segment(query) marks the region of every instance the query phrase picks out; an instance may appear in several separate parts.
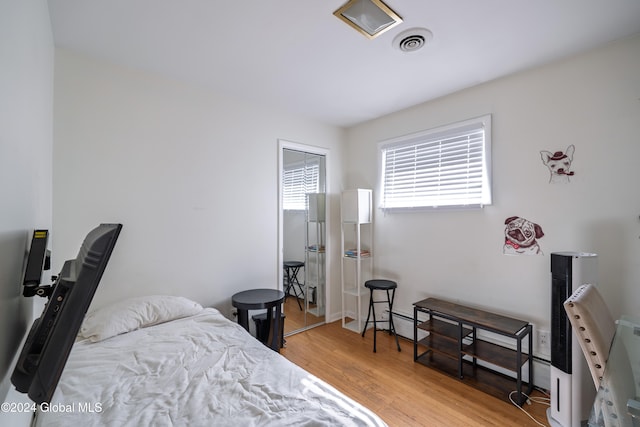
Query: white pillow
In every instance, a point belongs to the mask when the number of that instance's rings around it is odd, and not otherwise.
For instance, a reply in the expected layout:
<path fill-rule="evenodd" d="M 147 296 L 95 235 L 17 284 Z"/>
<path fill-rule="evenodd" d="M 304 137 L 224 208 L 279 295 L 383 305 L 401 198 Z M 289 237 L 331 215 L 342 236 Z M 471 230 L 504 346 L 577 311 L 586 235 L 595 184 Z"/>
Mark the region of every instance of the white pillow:
<path fill-rule="evenodd" d="M 172 320 L 194 315 L 203 310 L 202 305 L 183 297 L 157 295 L 127 299 L 87 313 L 80 329 L 80 336 L 93 342 L 97 342 L 124 333 Z"/>

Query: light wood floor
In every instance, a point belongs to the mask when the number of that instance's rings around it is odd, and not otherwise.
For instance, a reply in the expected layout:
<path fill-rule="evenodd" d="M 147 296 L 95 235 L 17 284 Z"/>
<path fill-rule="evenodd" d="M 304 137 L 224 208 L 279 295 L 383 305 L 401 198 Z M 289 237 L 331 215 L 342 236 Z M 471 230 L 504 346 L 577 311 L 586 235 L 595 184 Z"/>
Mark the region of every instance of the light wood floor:
<path fill-rule="evenodd" d="M 339 321 L 287 337 L 286 347 L 280 351 L 282 355 L 374 411 L 390 426 L 535 426 L 539 425 L 512 404 L 492 397 L 428 367 L 413 362 L 413 346 L 410 340 L 400 339 L 402 351 L 398 352 L 392 337 L 385 333 L 378 332 L 377 353 L 373 353 L 373 333 L 370 329 L 364 338 L 353 332 L 342 328 Z M 548 426 L 545 413 L 547 407 L 538 403 L 524 406 L 542 425 Z M 532 396 L 544 397 L 537 390 Z"/>
<path fill-rule="evenodd" d="M 313 314 L 314 305 L 309 306 L 312 310 L 306 313 L 302 310 L 298 304 L 298 301 L 304 309 L 305 305 L 305 300 L 292 297 L 287 297 L 283 306 L 283 312 L 286 316 L 284 327 L 285 334 L 305 327 L 306 326 L 324 322 L 326 317 L 322 316 L 317 316 Z"/>

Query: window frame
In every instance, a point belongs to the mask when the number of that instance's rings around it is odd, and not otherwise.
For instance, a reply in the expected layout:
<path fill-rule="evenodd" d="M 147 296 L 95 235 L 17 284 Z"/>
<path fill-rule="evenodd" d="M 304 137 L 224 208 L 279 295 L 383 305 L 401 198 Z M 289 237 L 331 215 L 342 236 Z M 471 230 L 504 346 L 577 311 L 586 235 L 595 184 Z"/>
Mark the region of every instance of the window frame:
<path fill-rule="evenodd" d="M 479 209 L 486 205 L 492 205 L 492 160 L 491 156 L 492 148 L 491 124 L 492 118 L 490 113 L 485 115 L 433 128 L 428 129 L 382 141 L 378 144 L 379 166 L 379 181 L 380 197 L 379 207 L 384 211 L 448 210 L 471 209 Z M 455 135 L 460 135 L 466 131 L 471 132 L 480 128 L 484 130 L 484 139 L 482 147 L 482 200 L 476 203 L 429 203 L 415 205 L 389 206 L 385 199 L 386 168 L 385 161 L 388 150 L 416 146 L 423 144 L 433 143 Z"/>

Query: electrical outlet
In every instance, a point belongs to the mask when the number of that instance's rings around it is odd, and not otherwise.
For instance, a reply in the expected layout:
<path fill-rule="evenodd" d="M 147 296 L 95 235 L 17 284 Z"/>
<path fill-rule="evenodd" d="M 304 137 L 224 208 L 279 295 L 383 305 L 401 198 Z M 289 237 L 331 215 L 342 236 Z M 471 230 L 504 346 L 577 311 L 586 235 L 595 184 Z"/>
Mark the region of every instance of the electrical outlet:
<path fill-rule="evenodd" d="M 549 331 L 540 330 L 539 332 L 538 330 L 538 347 L 539 351 L 544 351 L 542 352 L 548 353 L 549 352 L 551 343 L 550 342 L 551 336 Z"/>

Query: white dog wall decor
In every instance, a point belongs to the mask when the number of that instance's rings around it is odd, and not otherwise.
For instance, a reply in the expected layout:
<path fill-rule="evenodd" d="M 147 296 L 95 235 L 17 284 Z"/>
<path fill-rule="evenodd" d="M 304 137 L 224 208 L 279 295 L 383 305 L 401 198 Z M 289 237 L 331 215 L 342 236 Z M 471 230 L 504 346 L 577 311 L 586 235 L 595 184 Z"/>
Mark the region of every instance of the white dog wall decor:
<path fill-rule="evenodd" d="M 570 183 L 570 177 L 574 175 L 574 172 L 570 170 L 575 149 L 575 145 L 570 145 L 565 152 L 559 151 L 552 153 L 548 151 L 541 151 L 540 153 L 543 164 L 549 169 L 550 175 L 550 183 Z"/>
<path fill-rule="evenodd" d="M 503 248 L 503 254 L 508 255 L 544 255 L 537 240 L 544 236 L 541 226 L 521 217 L 514 216 L 505 219 L 505 242 Z"/>

